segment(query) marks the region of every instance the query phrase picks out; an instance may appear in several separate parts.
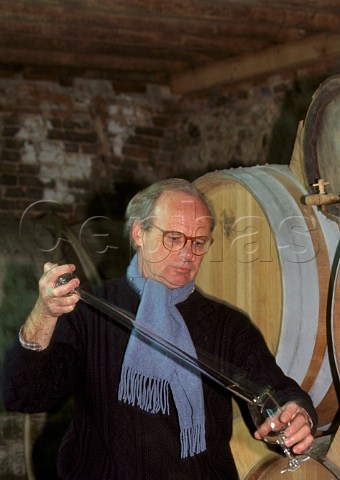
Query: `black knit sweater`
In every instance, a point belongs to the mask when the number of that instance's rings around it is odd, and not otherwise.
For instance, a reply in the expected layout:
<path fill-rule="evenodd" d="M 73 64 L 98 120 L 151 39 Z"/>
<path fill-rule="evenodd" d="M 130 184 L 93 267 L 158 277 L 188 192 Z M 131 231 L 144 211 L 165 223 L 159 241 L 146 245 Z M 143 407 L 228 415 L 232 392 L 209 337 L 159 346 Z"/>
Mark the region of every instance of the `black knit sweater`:
<path fill-rule="evenodd" d="M 73 420 L 64 437 L 58 456 L 58 475 L 63 480 L 233 480 L 238 478 L 229 445 L 232 429 L 232 406 L 230 393 L 203 375 L 203 382 L 206 422 L 206 451 L 193 457 L 180 459 L 179 429 L 176 409 L 170 398 L 170 415 L 151 414 L 117 401 L 117 395 L 121 366 L 130 331 L 83 302 L 79 302 L 74 312 L 59 319 L 50 346 L 41 353 L 23 349 L 17 339 L 6 354 L 3 366 L 3 393 L 5 407 L 9 410 L 32 413 L 50 410 L 72 393 L 74 397 L 75 407 Z M 196 290 L 178 308 L 186 322 L 199 356 L 204 351 L 219 359 L 216 368 L 230 375 L 229 362 L 242 370 L 256 383 L 263 386 L 270 385 L 277 390 L 280 401 L 297 400 L 309 413 L 316 425 L 316 414 L 310 399 L 295 382 L 283 375 L 265 344 L 261 334 L 243 314 L 226 306 L 206 298 Z M 100 296 L 135 314 L 138 307 L 139 298 L 124 279 L 109 282 L 101 289 Z"/>

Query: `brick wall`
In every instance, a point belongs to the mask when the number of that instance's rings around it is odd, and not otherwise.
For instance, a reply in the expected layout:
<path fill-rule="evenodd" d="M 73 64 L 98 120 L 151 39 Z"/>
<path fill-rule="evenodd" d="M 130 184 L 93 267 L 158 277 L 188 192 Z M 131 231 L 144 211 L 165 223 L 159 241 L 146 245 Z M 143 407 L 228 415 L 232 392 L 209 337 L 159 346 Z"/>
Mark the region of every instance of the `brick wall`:
<path fill-rule="evenodd" d="M 269 162 L 282 164 L 282 147 L 278 156 L 272 154 L 273 133 L 283 111 L 288 94 L 294 87 L 290 78 L 273 78 L 265 84 L 242 87 L 235 91 L 213 91 L 207 95 L 181 99 L 172 96 L 166 88 L 150 87 L 145 94 L 116 94 L 109 82 L 77 79 L 65 85 L 58 82 L 7 78 L 0 81 L 0 217 L 19 219 L 28 206 L 36 215 L 47 206 L 45 202 L 58 202 L 63 205 L 63 212 L 66 217 L 80 220 L 88 214 L 89 206 L 107 201 L 119 210 L 125 206 L 126 197 L 137 188 L 161 178 L 181 175 L 192 178 L 211 170 Z M 288 161 L 298 121 L 295 111 L 287 120 L 290 129 L 289 138 L 283 127 L 286 156 L 283 161 Z M 304 107 L 311 101 L 312 88 L 304 100 Z"/>

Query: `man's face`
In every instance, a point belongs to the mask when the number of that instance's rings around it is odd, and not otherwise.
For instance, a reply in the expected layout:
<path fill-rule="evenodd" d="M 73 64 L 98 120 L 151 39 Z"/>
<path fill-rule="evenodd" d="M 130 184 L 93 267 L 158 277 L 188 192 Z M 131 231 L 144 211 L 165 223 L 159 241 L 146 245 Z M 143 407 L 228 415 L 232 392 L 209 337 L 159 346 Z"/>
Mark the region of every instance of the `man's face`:
<path fill-rule="evenodd" d="M 210 237 L 211 218 L 207 209 L 199 200 L 181 192 L 164 192 L 156 203 L 154 214 L 148 223 L 155 226 L 146 230 L 142 229 L 139 222 L 135 222 L 132 231 L 133 239 L 138 247 L 139 259 L 139 265 L 144 277 L 150 277 L 173 289 L 183 286 L 194 279 L 197 273 L 203 257 L 194 255 L 192 251 L 192 245 L 190 240 L 178 251 L 168 251 L 163 244 L 163 233 L 155 227 L 163 230 L 180 232 L 189 237 Z"/>

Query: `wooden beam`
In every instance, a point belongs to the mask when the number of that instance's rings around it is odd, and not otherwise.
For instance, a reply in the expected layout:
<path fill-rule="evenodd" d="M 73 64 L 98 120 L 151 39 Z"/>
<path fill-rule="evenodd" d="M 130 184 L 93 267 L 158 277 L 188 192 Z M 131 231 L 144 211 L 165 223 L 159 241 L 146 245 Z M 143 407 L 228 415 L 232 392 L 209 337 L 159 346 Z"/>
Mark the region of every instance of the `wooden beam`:
<path fill-rule="evenodd" d="M 313 32 L 327 31 L 337 33 L 340 27 L 340 16 L 336 13 L 336 5 L 333 9 L 323 0 L 322 5 L 313 5 L 313 9 L 306 7 L 305 1 L 299 0 L 302 4 L 299 9 L 297 5 L 289 6 L 283 0 L 271 2 L 270 8 L 266 5 L 261 5 L 254 1 L 214 0 L 196 0 L 163 2 L 164 0 L 129 0 L 74 0 L 66 4 L 49 0 L 1 0 L 0 5 L 0 17 L 5 21 L 22 20 L 28 25 L 40 22 L 65 26 L 93 27 L 107 28 L 113 31 L 118 30 L 160 32 L 165 34 L 182 35 L 188 34 L 200 37 L 247 37 L 249 33 L 249 23 L 251 23 L 251 37 L 260 41 L 275 41 L 279 43 L 298 39 L 305 36 L 306 31 Z M 332 10 L 325 11 L 326 7 Z"/>
<path fill-rule="evenodd" d="M 0 46 L 8 46 L 12 48 L 20 48 L 23 44 L 29 49 L 34 49 L 36 43 L 40 41 L 48 49 L 55 49 L 57 43 L 70 42 L 71 46 L 66 47 L 66 50 L 77 51 L 79 43 L 86 44 L 90 52 L 105 52 L 109 53 L 109 49 L 115 50 L 128 45 L 136 56 L 140 55 L 139 50 L 145 48 L 149 56 L 161 55 L 187 58 L 196 65 L 205 62 L 222 58 L 228 51 L 228 55 L 236 54 L 237 51 L 252 51 L 268 46 L 268 41 L 255 38 L 221 37 L 215 38 L 207 35 L 199 36 L 188 33 L 180 35 L 173 32 L 166 33 L 158 31 L 153 31 L 147 25 L 145 29 L 140 28 L 136 25 L 134 29 L 104 28 L 93 26 L 83 27 L 77 24 L 50 23 L 21 21 L 8 19 L 4 20 L 0 16 Z"/>
<path fill-rule="evenodd" d="M 257 52 L 236 57 L 223 61 L 215 62 L 205 66 L 192 69 L 179 73 L 173 75 L 170 84 L 172 92 L 176 94 L 185 94 L 210 88 L 221 85 L 231 84 L 253 79 L 262 76 L 271 75 L 289 69 L 300 67 L 322 61 L 331 57 L 340 57 L 340 35 L 332 34 L 318 34 L 299 41 L 287 43 L 282 45 L 276 46 Z"/>
<path fill-rule="evenodd" d="M 222 22 L 233 22 L 237 19 L 251 20 L 256 25 L 270 25 L 276 27 L 293 26 L 310 30 L 318 30 L 327 29 L 335 32 L 339 29 L 340 21 L 339 16 L 333 12 L 338 12 L 339 6 L 338 0 L 323 0 L 319 2 L 312 0 L 296 0 L 292 1 L 282 0 L 222 0 L 173 0 L 166 2 L 162 0 L 128 0 L 97 0 L 76 0 L 71 3 L 82 6 L 86 5 L 89 9 L 96 4 L 98 9 L 99 3 L 102 10 L 118 12 L 129 12 L 138 15 L 144 14 L 171 17 L 176 17 L 178 21 L 187 18 L 193 19 L 197 18 Z M 50 3 L 50 0 L 37 0 L 43 4 Z"/>
<path fill-rule="evenodd" d="M 153 59 L 141 57 L 125 57 L 117 55 L 91 54 L 70 52 L 33 50 L 25 49 L 13 49 L 0 46 L 0 64 L 5 65 L 40 66 L 70 67 L 109 71 L 137 71 L 153 73 L 154 72 L 164 72 L 183 69 L 185 62 L 157 59 Z"/>

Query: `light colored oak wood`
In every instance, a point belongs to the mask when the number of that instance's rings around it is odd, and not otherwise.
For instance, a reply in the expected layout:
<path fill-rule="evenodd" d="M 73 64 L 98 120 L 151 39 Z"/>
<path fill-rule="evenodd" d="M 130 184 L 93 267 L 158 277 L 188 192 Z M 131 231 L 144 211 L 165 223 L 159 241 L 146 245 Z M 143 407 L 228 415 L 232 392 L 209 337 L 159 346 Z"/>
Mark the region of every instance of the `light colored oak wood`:
<path fill-rule="evenodd" d="M 290 162 L 289 166 L 294 175 L 305 188 L 307 189 L 306 179 L 304 174 L 303 161 L 303 132 L 304 134 L 303 125 L 302 119 L 299 123 L 295 140 L 293 151 Z"/>
<path fill-rule="evenodd" d="M 340 469 L 340 428 L 338 428 L 338 430 L 333 439 L 330 447 L 327 453 L 326 458 L 334 465 L 338 468 Z"/>
<path fill-rule="evenodd" d="M 227 171 L 203 177 L 196 183 L 206 193 L 214 208 L 217 219 L 217 227 L 214 233 L 214 242 L 210 250 L 204 259 L 196 283 L 209 295 L 232 305 L 247 313 L 260 328 L 272 352 L 276 352 L 280 333 L 283 303 L 283 297 L 281 277 L 281 270 L 278 254 L 271 230 L 264 212 L 256 199 L 246 187 L 229 175 Z M 260 280 L 263 285 L 262 292 L 259 286 Z M 265 279 L 271 279 L 270 283 Z M 267 321 L 273 319 L 272 323 Z"/>
<path fill-rule="evenodd" d="M 276 356 L 281 367 L 307 390 L 313 392 L 312 396 L 318 411 L 320 427 L 325 427 L 333 421 L 338 408 L 338 403 L 327 354 L 327 300 L 331 269 L 331 263 L 339 237 L 339 229 L 316 212 L 315 208 L 302 204 L 299 199 L 305 191 L 287 167 L 266 166 L 213 172 L 198 179 L 196 183 L 212 202 L 217 219 L 217 226 L 214 233 L 214 244 L 203 260 L 196 284 L 207 294 L 232 305 L 248 314 L 261 331 L 270 349 Z M 307 256 L 300 256 L 301 240 L 309 240 L 304 249 Z M 294 235 L 301 229 L 301 234 Z"/>
<path fill-rule="evenodd" d="M 236 464 L 237 469 L 240 479 L 243 479 L 245 476 L 260 460 L 268 455 L 268 448 L 264 442 L 256 440 L 251 434 L 246 426 L 235 403 L 234 406 L 233 434 L 230 445 Z"/>
<path fill-rule="evenodd" d="M 274 454 L 270 454 L 253 467 L 249 473 L 244 478 L 244 480 L 282 480 L 282 473 L 280 473 L 281 469 L 286 466 L 287 462 L 286 458 Z M 295 471 L 284 474 L 291 480 L 337 480 L 337 477 L 321 463 L 313 459 L 311 459 L 301 464 L 302 465 Z"/>

